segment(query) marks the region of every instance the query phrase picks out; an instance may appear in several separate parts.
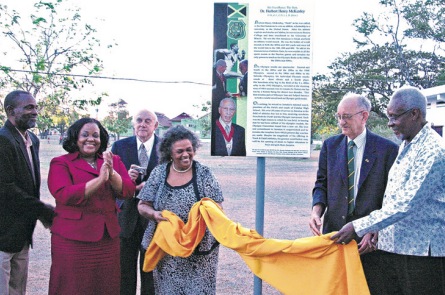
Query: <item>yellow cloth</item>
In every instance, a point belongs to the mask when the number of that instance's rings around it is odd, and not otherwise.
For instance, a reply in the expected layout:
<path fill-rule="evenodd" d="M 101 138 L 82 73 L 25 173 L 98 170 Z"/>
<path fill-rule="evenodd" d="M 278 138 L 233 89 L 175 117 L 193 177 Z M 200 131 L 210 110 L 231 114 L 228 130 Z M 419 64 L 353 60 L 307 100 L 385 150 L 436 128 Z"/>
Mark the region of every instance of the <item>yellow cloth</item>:
<path fill-rule="evenodd" d="M 369 291 L 362 267 L 356 244 L 353 240 L 349 245 L 338 245 L 329 239 L 332 234 L 291 240 L 266 239 L 253 230 L 245 228 L 227 218 L 218 205 L 209 199 L 205 198 L 193 206 L 189 214 L 188 224 L 186 224 L 174 214 L 168 211 L 163 211 L 162 215 L 170 221 L 160 222 L 145 256 L 144 271 L 152 271 L 158 262 L 166 253 L 173 256 L 189 257 L 201 240 L 205 232 L 206 225 L 215 238 L 224 246 L 237 251 L 254 274 L 284 294 L 340 294 L 344 295 L 351 294 L 367 295 Z"/>

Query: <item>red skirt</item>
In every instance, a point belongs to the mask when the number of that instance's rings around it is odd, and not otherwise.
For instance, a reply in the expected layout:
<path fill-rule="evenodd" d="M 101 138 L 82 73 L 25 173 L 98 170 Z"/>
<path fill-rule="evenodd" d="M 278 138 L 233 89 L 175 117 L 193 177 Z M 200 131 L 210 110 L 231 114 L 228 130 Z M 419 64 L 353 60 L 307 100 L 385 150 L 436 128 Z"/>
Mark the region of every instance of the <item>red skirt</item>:
<path fill-rule="evenodd" d="M 99 242 L 85 242 L 66 239 L 56 234 L 52 234 L 51 241 L 51 249 L 52 263 L 50 272 L 49 295 L 97 295 L 104 294 L 111 295 L 113 294 L 120 295 L 120 247 L 119 236 L 113 239 L 106 234 Z"/>

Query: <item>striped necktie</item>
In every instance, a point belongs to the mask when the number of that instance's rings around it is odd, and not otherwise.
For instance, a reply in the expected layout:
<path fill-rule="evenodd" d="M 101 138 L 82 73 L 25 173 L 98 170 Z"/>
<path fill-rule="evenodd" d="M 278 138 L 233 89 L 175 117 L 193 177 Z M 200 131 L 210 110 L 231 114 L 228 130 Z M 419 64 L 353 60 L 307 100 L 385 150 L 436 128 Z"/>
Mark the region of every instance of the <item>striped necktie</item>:
<path fill-rule="evenodd" d="M 348 158 L 348 215 L 352 215 L 354 210 L 354 180 L 355 172 L 354 157 L 354 153 L 353 149 L 355 145 L 356 144 L 352 141 L 351 140 L 348 144 L 348 154 L 347 152 Z"/>
<path fill-rule="evenodd" d="M 147 168 L 149 160 L 147 155 L 147 151 L 144 144 L 141 144 L 140 148 L 139 149 L 139 162 L 141 167 L 145 169 Z"/>

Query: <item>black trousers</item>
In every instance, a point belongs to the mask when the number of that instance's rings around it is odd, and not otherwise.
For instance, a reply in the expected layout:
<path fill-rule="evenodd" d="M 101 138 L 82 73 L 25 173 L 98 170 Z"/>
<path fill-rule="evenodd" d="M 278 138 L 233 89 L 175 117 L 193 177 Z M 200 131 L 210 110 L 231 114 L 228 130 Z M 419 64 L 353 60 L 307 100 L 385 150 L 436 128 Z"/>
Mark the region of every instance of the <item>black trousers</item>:
<path fill-rule="evenodd" d="M 380 255 L 381 275 L 383 283 L 382 294 L 393 295 L 403 294 L 404 295 L 441 295 L 445 294 L 445 257 L 418 256 L 402 255 L 381 251 Z"/>
<path fill-rule="evenodd" d="M 144 230 L 142 226 L 138 226 L 131 238 L 120 238 L 120 255 L 121 277 L 120 295 L 135 295 L 137 286 L 137 271 L 139 268 L 140 279 L 141 294 L 148 295 L 154 295 L 155 293 L 154 288 L 153 275 L 152 271 L 147 273 L 142 270 L 145 254 L 145 250 L 142 248 L 141 243 Z M 138 260 L 139 262 L 139 267 L 138 266 Z"/>
<path fill-rule="evenodd" d="M 360 256 L 363 268 L 367 282 L 371 295 L 385 295 L 383 284 L 384 284 L 383 278 L 381 274 L 381 263 L 380 258 L 381 260 L 382 251 L 376 250 L 378 251 L 371 252 Z"/>

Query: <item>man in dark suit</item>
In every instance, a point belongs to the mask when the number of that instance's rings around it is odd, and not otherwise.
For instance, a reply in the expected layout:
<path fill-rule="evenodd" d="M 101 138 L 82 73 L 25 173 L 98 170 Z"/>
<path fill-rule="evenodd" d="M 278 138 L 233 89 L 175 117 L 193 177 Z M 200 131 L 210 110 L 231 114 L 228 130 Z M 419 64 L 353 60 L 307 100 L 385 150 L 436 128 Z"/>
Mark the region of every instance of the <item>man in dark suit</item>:
<path fill-rule="evenodd" d="M 118 214 L 118 218 L 121 229 L 120 237 L 121 241 L 121 290 L 120 294 L 136 294 L 138 261 L 139 255 L 139 265 L 141 284 L 141 294 L 154 294 L 153 276 L 152 272 L 146 273 L 142 271 L 142 269 L 145 252 L 141 245 L 142 238 L 147 225 L 147 220 L 140 216 L 137 207 L 139 199 L 134 198 L 118 203 L 121 211 Z M 151 111 L 143 109 L 138 112 L 133 119 L 133 125 L 135 136 L 129 137 L 115 142 L 112 147 L 112 152 L 120 157 L 128 170 L 130 177 L 136 181 L 136 195 L 142 189 L 152 170 L 158 163 L 158 157 L 156 149 L 159 139 L 154 133 L 155 130 L 158 126 L 157 116 Z"/>
<path fill-rule="evenodd" d="M 336 116 L 343 133 L 332 137 L 324 141 L 319 158 L 319 167 L 317 173 L 317 178 L 313 192 L 313 206 L 309 225 L 314 235 L 320 235 L 321 219 L 324 213 L 323 226 L 323 234 L 339 230 L 348 222 L 367 215 L 373 211 L 381 208 L 389 170 L 397 156 L 398 146 L 394 143 L 373 133 L 366 128 L 366 122 L 369 116 L 371 106 L 369 100 L 363 96 L 355 94 L 347 94 L 338 105 Z M 379 294 L 381 285 L 380 271 L 378 262 L 379 250 L 376 251 L 377 233 L 369 233 L 361 239 L 357 239 L 359 251 L 371 294 Z M 349 167 L 351 174 L 348 170 L 348 142 L 351 147 L 351 161 L 354 167 Z"/>
<path fill-rule="evenodd" d="M 227 97 L 231 97 L 231 93 L 227 91 L 227 81 L 224 73 L 227 67 L 224 60 L 221 59 L 216 62 L 213 70 L 212 95 L 212 116 L 211 120 L 214 122 L 219 116 L 218 112 L 218 108 L 221 100 Z"/>
<path fill-rule="evenodd" d="M 244 60 L 242 60 L 239 64 L 239 69 L 243 76 L 242 77 L 240 81 L 238 86 L 239 90 L 239 94 L 242 96 L 247 96 L 248 86 L 248 60 L 246 59 Z"/>
<path fill-rule="evenodd" d="M 223 156 L 246 156 L 245 137 L 245 129 L 231 121 L 236 111 L 236 106 L 235 101 L 231 98 L 225 98 L 220 102 L 219 111 L 220 116 L 218 120 L 216 120 L 215 138 L 214 149 L 212 149 L 212 155 Z"/>
<path fill-rule="evenodd" d="M 46 228 L 51 225 L 54 214 L 52 206 L 45 204 L 39 200 L 40 196 L 40 182 L 39 139 L 27 129 L 35 127 L 38 113 L 38 107 L 35 99 L 29 92 L 17 90 L 7 94 L 4 103 L 4 107 L 7 117 L 4 127 L 0 129 L 0 257 L 0 294 L 25 294 L 27 281 L 29 257 L 29 247 L 32 243 L 32 235 L 38 218 Z"/>
<path fill-rule="evenodd" d="M 227 97 L 231 97 L 231 93 L 227 91 L 227 81 L 224 73 L 228 67 L 224 59 L 220 59 L 216 61 L 216 62 L 213 68 L 212 87 L 212 92 L 211 115 L 211 150 L 214 150 L 215 136 L 216 128 L 215 122 L 219 116 L 219 112 L 218 110 L 221 100 Z"/>

